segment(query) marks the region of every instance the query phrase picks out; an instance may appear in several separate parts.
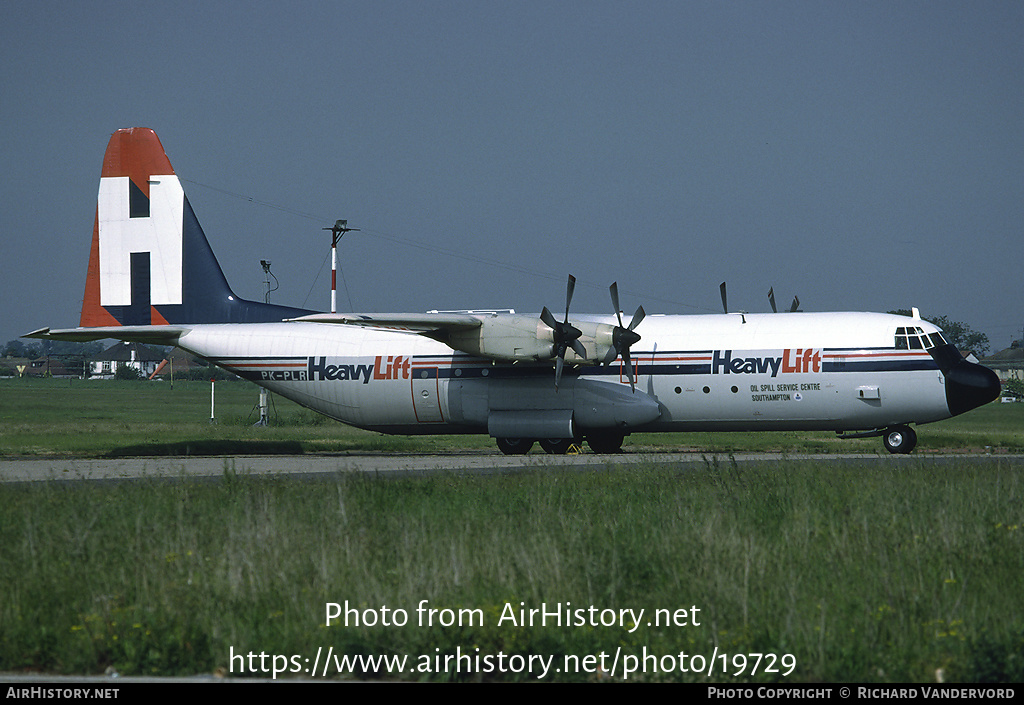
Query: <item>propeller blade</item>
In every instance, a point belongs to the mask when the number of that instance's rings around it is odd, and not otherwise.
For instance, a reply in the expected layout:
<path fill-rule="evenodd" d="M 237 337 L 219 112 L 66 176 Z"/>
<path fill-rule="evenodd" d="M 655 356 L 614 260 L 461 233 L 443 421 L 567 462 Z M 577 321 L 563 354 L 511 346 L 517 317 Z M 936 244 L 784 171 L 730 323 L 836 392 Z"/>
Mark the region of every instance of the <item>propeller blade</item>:
<path fill-rule="evenodd" d="M 566 311 L 565 322 L 568 323 L 568 318 L 570 305 L 574 291 L 576 280 L 574 276 L 570 274 L 568 278 L 566 300 Z"/>
<path fill-rule="evenodd" d="M 609 288 L 613 305 L 613 308 L 617 314 L 620 308 L 617 287 L 617 282 L 613 282 Z"/>
<path fill-rule="evenodd" d="M 642 306 L 639 306 L 633 317 L 633 318 L 628 328 L 629 331 L 634 331 L 639 324 L 645 317 L 645 312 Z M 637 340 L 639 340 L 639 336 L 637 336 Z"/>
<path fill-rule="evenodd" d="M 768 297 L 773 313 L 777 313 L 777 308 L 775 299 L 774 295 L 773 286 L 768 293 Z"/>
<path fill-rule="evenodd" d="M 586 358 L 587 354 L 585 346 L 577 339 L 573 339 L 570 344 L 574 352 L 581 358 Z M 578 337 L 583 333 L 579 333 Z"/>
<path fill-rule="evenodd" d="M 728 313 L 727 299 L 726 286 L 726 282 L 723 281 L 720 285 L 720 290 L 723 307 L 725 313 Z"/>
<path fill-rule="evenodd" d="M 557 333 L 559 328 L 559 324 L 547 308 L 548 307 L 543 307 L 540 317 L 542 322 L 546 325 L 551 328 Z"/>
<path fill-rule="evenodd" d="M 633 369 L 628 347 L 626 347 L 623 352 L 623 359 L 626 372 L 633 393 L 635 393 L 635 389 Z"/>
<path fill-rule="evenodd" d="M 557 390 L 561 379 L 564 362 L 564 349 L 563 354 L 558 356 L 556 359 L 555 376 L 555 388 L 557 392 Z"/>

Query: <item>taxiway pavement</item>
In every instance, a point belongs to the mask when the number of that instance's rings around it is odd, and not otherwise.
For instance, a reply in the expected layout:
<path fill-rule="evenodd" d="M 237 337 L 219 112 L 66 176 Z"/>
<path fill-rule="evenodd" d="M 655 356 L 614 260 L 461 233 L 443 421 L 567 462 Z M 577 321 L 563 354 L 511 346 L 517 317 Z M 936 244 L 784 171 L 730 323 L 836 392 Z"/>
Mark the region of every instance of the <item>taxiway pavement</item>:
<path fill-rule="evenodd" d="M 491 452 L 442 454 L 345 454 L 233 456 L 149 457 L 106 459 L 38 458 L 0 460 L 0 483 L 56 481 L 121 481 L 148 478 L 171 479 L 193 478 L 218 479 L 227 474 L 321 478 L 337 473 L 361 473 L 385 476 L 418 475 L 441 472 L 486 474 L 527 471 L 622 470 L 650 465 L 696 471 L 713 465 L 728 466 L 734 462 L 741 466 L 769 462 L 806 462 L 827 464 L 836 463 L 869 467 L 893 467 L 917 464 L 936 466 L 969 460 L 973 463 L 1024 465 L 1024 455 L 919 454 L 904 456 L 858 454 L 796 455 L 755 453 L 730 455 L 702 453 L 656 453 L 630 452 L 613 455 L 583 454 L 557 456 L 534 452 L 525 456 L 506 456 Z"/>

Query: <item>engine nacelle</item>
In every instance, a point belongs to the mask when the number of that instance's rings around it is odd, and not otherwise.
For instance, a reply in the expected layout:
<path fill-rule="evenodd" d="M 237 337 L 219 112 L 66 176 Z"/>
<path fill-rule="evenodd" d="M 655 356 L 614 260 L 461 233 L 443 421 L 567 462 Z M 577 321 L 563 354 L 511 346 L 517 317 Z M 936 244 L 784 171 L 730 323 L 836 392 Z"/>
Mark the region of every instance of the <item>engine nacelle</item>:
<path fill-rule="evenodd" d="M 566 351 L 565 362 L 571 364 L 595 364 L 602 363 L 612 348 L 613 342 L 613 333 L 615 326 L 607 324 L 590 322 L 570 322 L 583 333 L 578 340 L 583 344 L 587 354 L 585 358 L 581 358 L 575 351 L 570 348 Z"/>
<path fill-rule="evenodd" d="M 473 355 L 506 361 L 540 361 L 554 359 L 555 353 L 553 330 L 535 316 L 514 315 L 480 315 L 482 325 L 477 328 L 450 333 L 446 341 L 452 348 Z M 612 348 L 614 326 L 601 323 L 569 321 L 583 333 L 579 339 L 586 351 L 586 357 L 582 357 L 570 348 L 566 350 L 565 359 L 567 364 L 599 364 Z"/>
<path fill-rule="evenodd" d="M 446 342 L 454 349 L 474 355 L 506 361 L 534 361 L 550 359 L 555 355 L 554 346 L 553 331 L 534 316 L 514 315 L 490 315 L 480 316 L 482 325 L 478 328 L 450 333 Z"/>

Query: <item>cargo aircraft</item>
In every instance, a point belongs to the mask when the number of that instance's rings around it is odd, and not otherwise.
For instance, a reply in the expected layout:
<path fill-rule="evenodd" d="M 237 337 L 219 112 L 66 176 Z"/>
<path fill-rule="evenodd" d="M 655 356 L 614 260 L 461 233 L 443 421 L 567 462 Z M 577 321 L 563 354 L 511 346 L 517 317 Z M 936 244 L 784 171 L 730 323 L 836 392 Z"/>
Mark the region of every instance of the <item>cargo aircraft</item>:
<path fill-rule="evenodd" d="M 561 321 L 546 308 L 537 316 L 508 310 L 381 314 L 323 313 L 239 299 L 230 288 L 154 130 L 129 127 L 113 134 L 104 158 L 79 328 L 38 330 L 25 337 L 81 341 L 108 338 L 176 346 L 293 401 L 349 425 L 390 434 L 489 433 L 504 454 L 526 453 L 536 441 L 548 453 L 562 453 L 584 439 L 596 453 L 616 453 L 631 432 L 700 431 L 830 430 L 844 437 L 881 436 L 889 453 L 910 453 L 917 440 L 911 424 L 925 424 L 960 414 L 996 399 L 1001 387 L 993 371 L 966 361 L 936 326 L 919 318 L 864 312 L 800 313 L 729 313 L 722 289 L 725 313 L 713 315 L 655 315 L 638 308 L 627 325 L 621 318 L 616 284 L 610 285 L 612 315 L 571 315 L 574 280 L 570 277 Z"/>

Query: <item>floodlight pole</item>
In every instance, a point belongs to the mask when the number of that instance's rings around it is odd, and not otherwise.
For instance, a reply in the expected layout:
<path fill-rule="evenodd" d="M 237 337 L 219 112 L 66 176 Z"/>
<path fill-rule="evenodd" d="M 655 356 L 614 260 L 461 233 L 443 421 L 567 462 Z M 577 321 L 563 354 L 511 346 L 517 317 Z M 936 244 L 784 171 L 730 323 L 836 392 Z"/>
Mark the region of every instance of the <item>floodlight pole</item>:
<path fill-rule="evenodd" d="M 333 227 L 322 229 L 332 232 L 332 268 L 331 291 L 331 313 L 337 313 L 336 300 L 337 257 L 337 246 L 340 239 L 345 233 L 360 230 L 347 227 L 347 220 L 338 219 Z"/>
<path fill-rule="evenodd" d="M 259 390 L 259 400 L 258 404 L 259 412 L 259 420 L 253 425 L 260 427 L 269 426 L 268 413 L 268 392 L 266 388 L 260 387 Z"/>
<path fill-rule="evenodd" d="M 277 289 L 277 278 L 271 272 L 271 260 L 261 260 L 260 263 L 265 274 L 265 303 L 269 303 L 270 293 Z M 259 419 L 253 426 L 268 426 L 268 392 L 266 388 L 260 386 L 258 403 L 259 413 Z M 270 278 L 274 278 L 275 288 L 271 289 Z"/>

